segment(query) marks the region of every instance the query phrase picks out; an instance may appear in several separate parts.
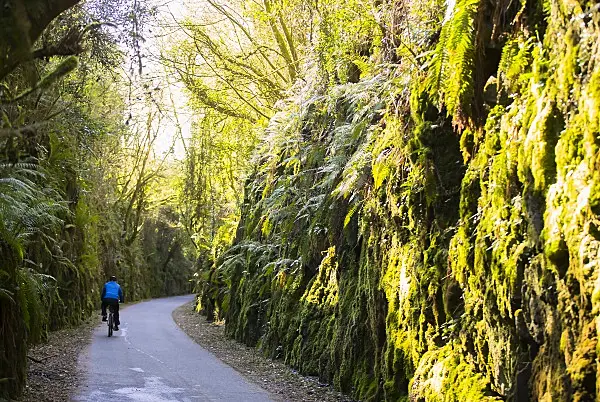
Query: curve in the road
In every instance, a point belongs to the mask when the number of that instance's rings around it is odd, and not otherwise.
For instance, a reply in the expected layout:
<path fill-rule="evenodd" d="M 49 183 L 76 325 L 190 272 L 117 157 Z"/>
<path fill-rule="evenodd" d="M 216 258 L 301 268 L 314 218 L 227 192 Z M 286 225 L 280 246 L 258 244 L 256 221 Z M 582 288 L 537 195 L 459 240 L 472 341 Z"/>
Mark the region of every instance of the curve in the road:
<path fill-rule="evenodd" d="M 90 348 L 80 357 L 80 366 L 87 375 L 86 381 L 74 401 L 104 402 L 108 401 L 181 402 L 204 401 L 271 401 L 268 393 L 257 386 L 248 382 L 237 372 L 190 339 L 173 321 L 171 313 L 177 307 L 194 299 L 192 295 L 151 300 L 121 309 L 121 330 L 108 337 L 106 325 L 101 325 L 95 330 Z"/>

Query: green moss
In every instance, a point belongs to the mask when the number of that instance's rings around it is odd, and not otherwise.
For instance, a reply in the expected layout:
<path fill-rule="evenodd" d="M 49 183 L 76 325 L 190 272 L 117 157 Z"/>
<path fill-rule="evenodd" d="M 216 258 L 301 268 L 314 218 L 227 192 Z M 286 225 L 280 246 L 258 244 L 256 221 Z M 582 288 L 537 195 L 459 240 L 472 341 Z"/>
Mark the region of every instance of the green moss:
<path fill-rule="evenodd" d="M 539 36 L 526 29 L 510 28 L 499 65 L 497 99 L 486 106 L 453 104 L 454 127 L 439 102 L 423 89 L 423 72 L 400 68 L 389 77 L 380 76 L 320 91 L 305 115 L 288 114 L 287 127 L 303 127 L 309 140 L 294 143 L 295 166 L 281 167 L 289 148 L 283 140 L 279 151 L 248 186 L 249 198 L 243 240 L 276 246 L 276 252 L 257 251 L 244 255 L 239 268 L 231 276 L 228 332 L 250 344 L 257 342 L 272 356 L 280 352 L 287 362 L 306 373 L 315 374 L 362 400 L 472 401 L 481 400 L 583 400 L 595 397 L 598 346 L 594 326 L 600 306 L 599 264 L 600 234 L 596 220 L 600 209 L 599 136 L 600 75 L 596 66 L 598 31 L 594 24 L 579 23 L 576 3 L 548 3 L 547 21 L 528 21 L 545 32 Z M 518 18 L 540 16 L 539 7 L 523 6 Z M 472 106 L 487 112 L 481 120 L 466 118 Z M 293 265 L 268 265 L 278 261 L 298 261 Z M 489 40 L 483 32 L 476 32 L 479 41 Z M 448 53 L 446 63 L 459 54 Z M 253 306 L 262 299 L 266 307 Z"/>
<path fill-rule="evenodd" d="M 463 161 L 466 163 L 472 156 L 475 144 L 475 140 L 474 135 L 471 129 L 465 129 L 461 135 L 460 141 L 460 145 L 463 156 Z"/>
<path fill-rule="evenodd" d="M 489 382 L 480 374 L 472 371 L 472 366 L 464 360 L 464 351 L 451 343 L 439 349 L 433 349 L 424 354 L 410 385 L 410 400 L 439 401 L 491 401 L 500 399 L 489 395 Z"/>

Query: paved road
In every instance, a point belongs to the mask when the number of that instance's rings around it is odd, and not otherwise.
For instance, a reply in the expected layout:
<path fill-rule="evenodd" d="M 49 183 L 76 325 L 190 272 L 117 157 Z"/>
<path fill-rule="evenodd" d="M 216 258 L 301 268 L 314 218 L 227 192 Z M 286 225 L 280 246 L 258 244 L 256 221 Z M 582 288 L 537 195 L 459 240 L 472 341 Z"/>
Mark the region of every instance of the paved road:
<path fill-rule="evenodd" d="M 87 378 L 75 400 L 96 402 L 117 401 L 167 402 L 178 401 L 184 402 L 203 401 L 269 401 L 269 394 L 257 386 L 247 382 L 241 375 L 194 342 L 174 323 L 171 313 L 176 307 L 192 300 L 193 295 L 159 299 L 133 305 L 122 309 L 120 331 L 114 333 L 113 337 L 108 338 L 106 325 L 101 325 L 95 330 L 92 342 L 86 353 L 82 354 L 79 364 L 83 371 L 87 373 Z"/>

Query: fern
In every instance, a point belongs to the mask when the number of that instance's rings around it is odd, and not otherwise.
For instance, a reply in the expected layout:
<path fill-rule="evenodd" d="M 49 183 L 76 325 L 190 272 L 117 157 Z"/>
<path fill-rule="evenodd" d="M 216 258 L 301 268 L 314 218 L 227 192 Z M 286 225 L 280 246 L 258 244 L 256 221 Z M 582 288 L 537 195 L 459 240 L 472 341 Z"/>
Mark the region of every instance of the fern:
<path fill-rule="evenodd" d="M 43 335 L 43 327 L 46 322 L 47 311 L 46 307 L 51 289 L 47 282 L 54 281 L 54 278 L 48 275 L 40 274 L 31 269 L 26 268 L 18 269 L 17 276 L 17 281 L 19 286 L 18 297 L 22 315 L 28 331 L 28 342 L 33 344 L 40 341 Z"/>
<path fill-rule="evenodd" d="M 518 92 L 528 81 L 531 74 L 530 69 L 533 60 L 532 51 L 535 44 L 535 39 L 531 37 L 527 39 L 524 36 L 520 35 L 508 41 L 503 50 L 499 65 L 498 72 L 501 87 L 506 88 L 512 93 Z"/>
<path fill-rule="evenodd" d="M 475 54 L 475 39 L 476 33 L 474 24 L 479 5 L 479 0 L 458 0 L 451 15 L 445 22 L 442 28 L 439 41 L 429 63 L 424 66 L 428 69 L 425 84 L 428 92 L 432 99 L 436 101 L 439 109 L 446 107 L 448 116 L 452 117 L 455 125 L 463 125 L 465 113 L 470 112 L 470 106 L 474 93 L 474 79 L 473 75 Z"/>
<path fill-rule="evenodd" d="M 2 164 L 0 166 L 0 241 L 6 245 L 3 249 L 3 268 L 9 263 L 13 271 L 3 275 L 0 298 L 16 305 L 27 332 L 27 343 L 38 343 L 44 335 L 51 295 L 55 290 L 51 285 L 55 279 L 49 275 L 36 272 L 41 267 L 25 256 L 35 244 L 36 253 L 40 254 L 44 252 L 48 257 L 48 261 L 58 266 L 64 261 L 64 257 L 55 254 L 60 253 L 61 245 L 58 240 L 64 222 L 63 217 L 69 214 L 69 208 L 58 200 L 63 198 L 54 190 L 45 186 L 45 174 L 40 166 L 32 163 Z M 22 267 L 23 263 L 30 267 Z"/>

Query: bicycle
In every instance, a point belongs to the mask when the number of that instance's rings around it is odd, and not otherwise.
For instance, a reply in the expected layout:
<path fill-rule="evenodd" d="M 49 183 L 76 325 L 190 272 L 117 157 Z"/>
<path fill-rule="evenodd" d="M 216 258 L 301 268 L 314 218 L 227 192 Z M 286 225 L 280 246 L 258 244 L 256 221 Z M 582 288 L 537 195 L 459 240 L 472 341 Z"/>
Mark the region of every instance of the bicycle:
<path fill-rule="evenodd" d="M 113 335 L 114 325 L 114 307 L 111 305 L 109 305 L 109 310 L 107 322 L 108 324 L 108 337 L 110 337 Z"/>

